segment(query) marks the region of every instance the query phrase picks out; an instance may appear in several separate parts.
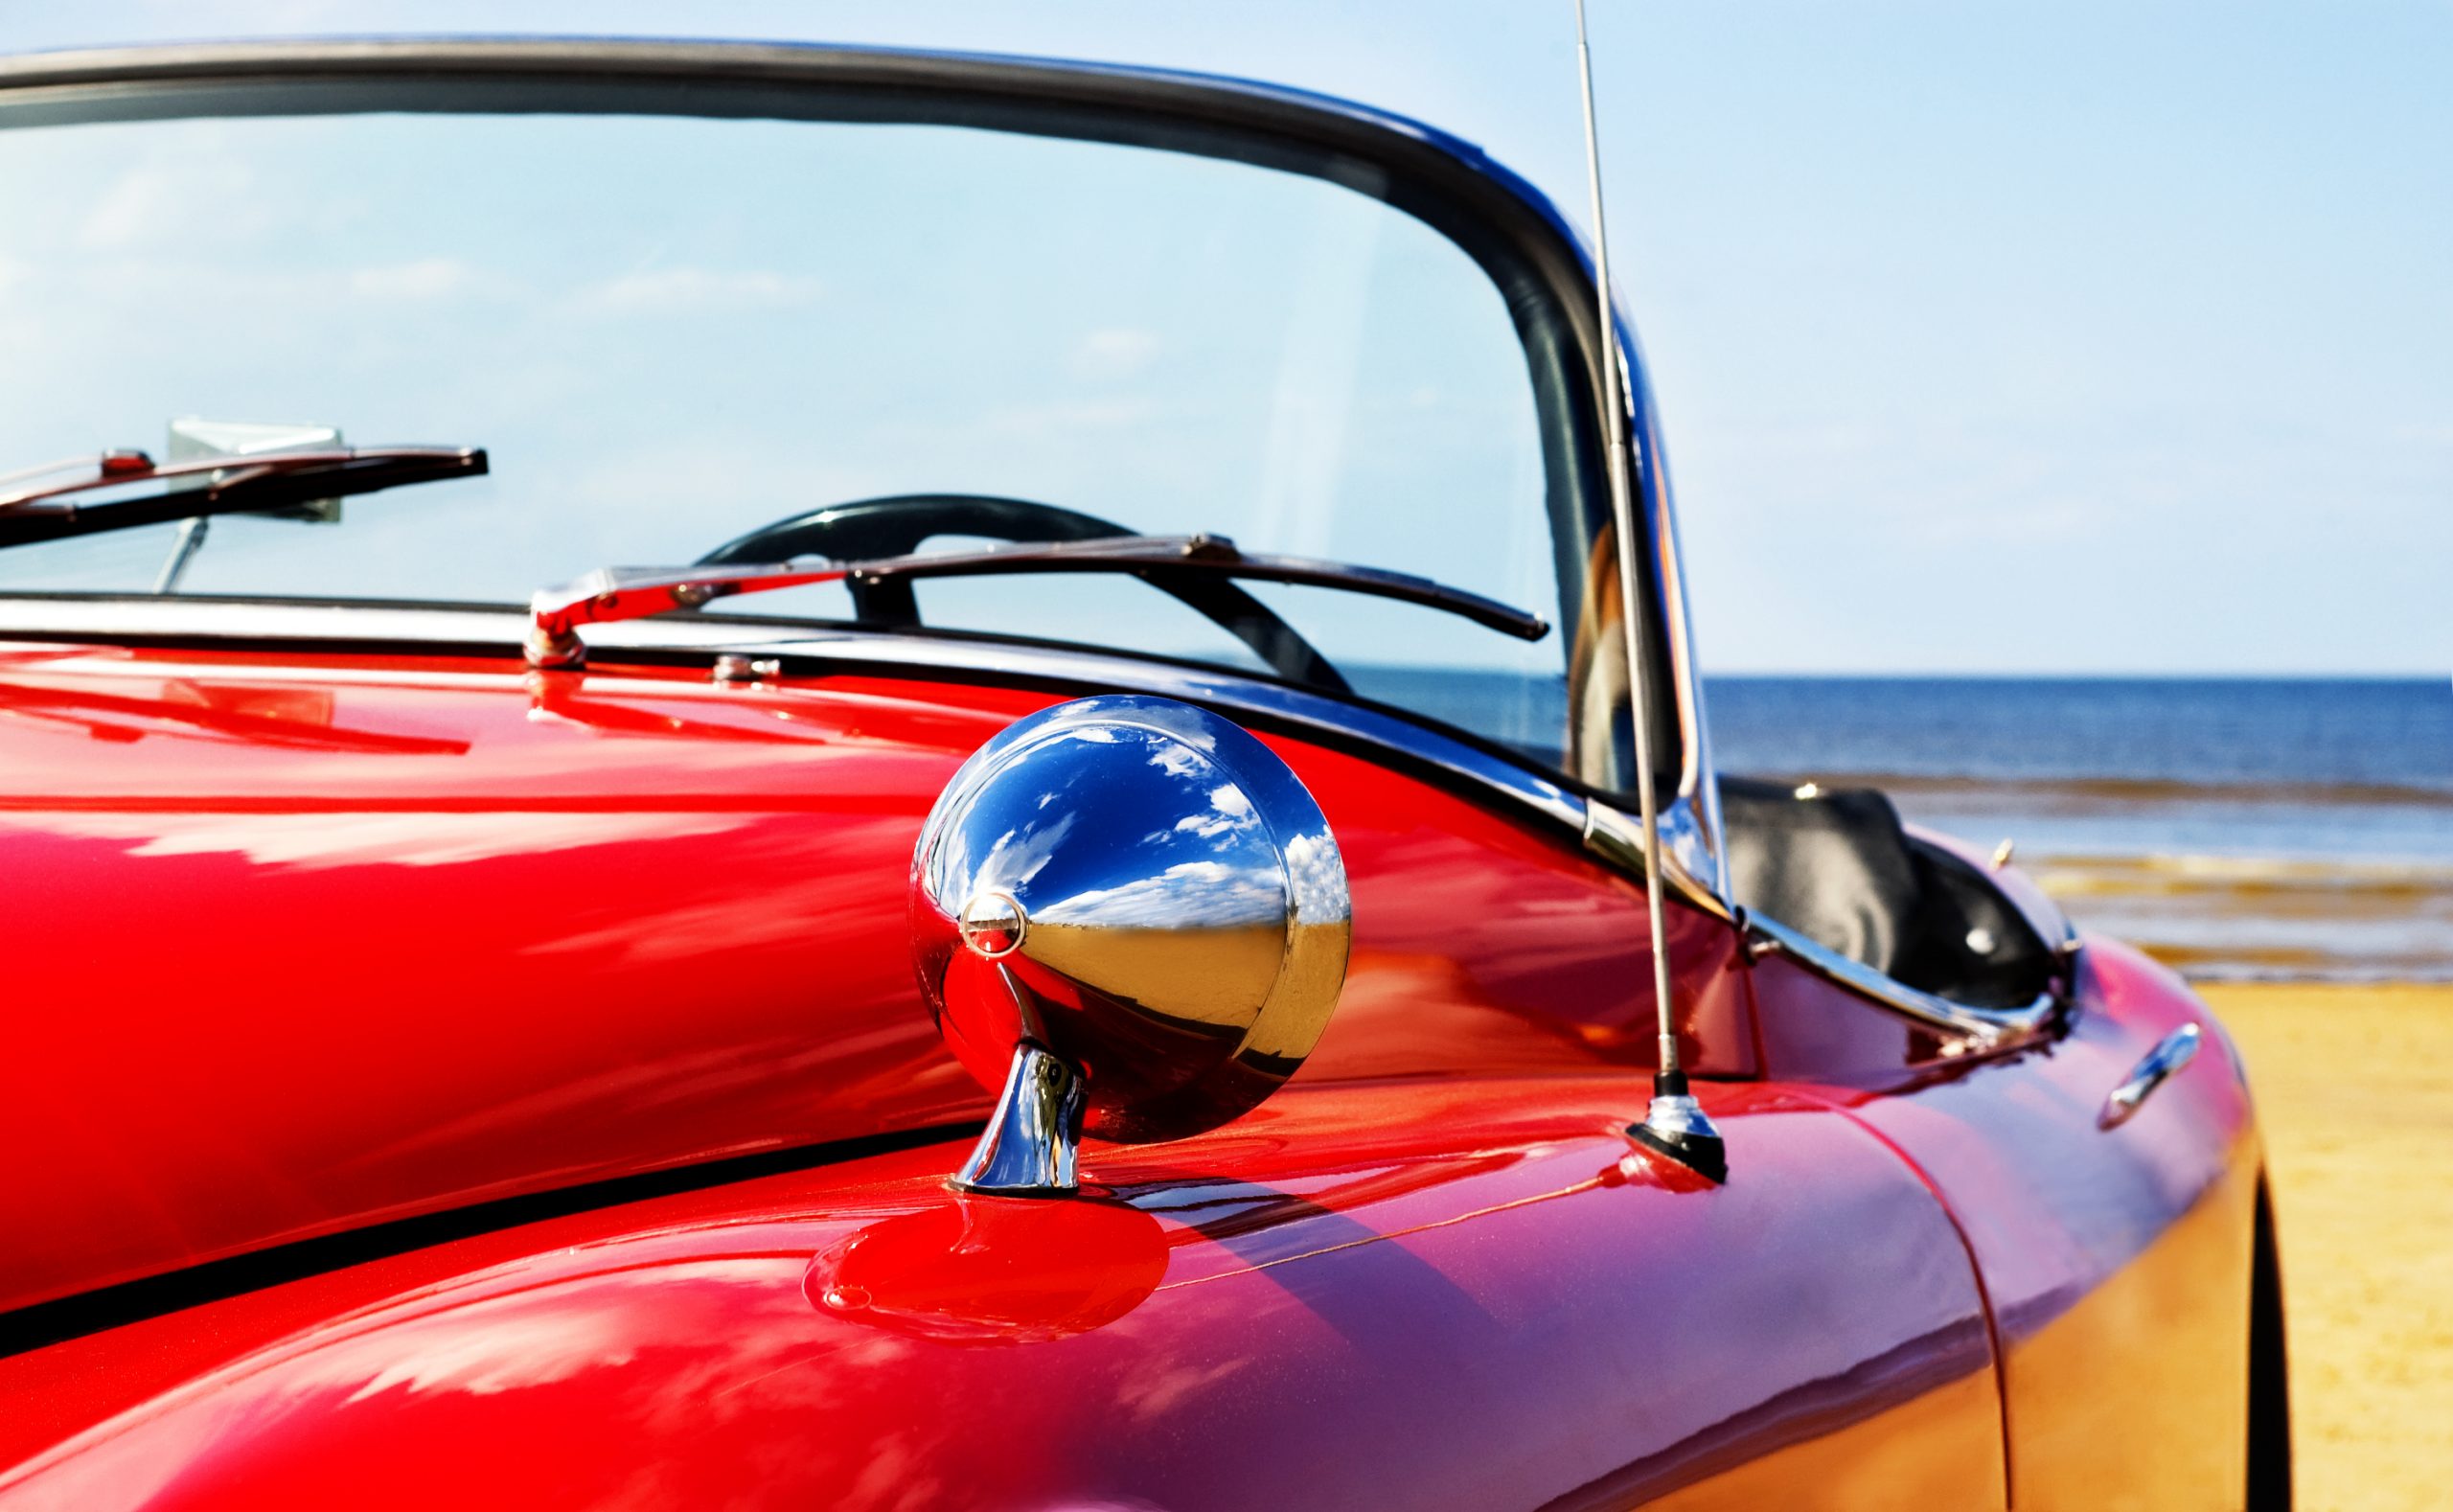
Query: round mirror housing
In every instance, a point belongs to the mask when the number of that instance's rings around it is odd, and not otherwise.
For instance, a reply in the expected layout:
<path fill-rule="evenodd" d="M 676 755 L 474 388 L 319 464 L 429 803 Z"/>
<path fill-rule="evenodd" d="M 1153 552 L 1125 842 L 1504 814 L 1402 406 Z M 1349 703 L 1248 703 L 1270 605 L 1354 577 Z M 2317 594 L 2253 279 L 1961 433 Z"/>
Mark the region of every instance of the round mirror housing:
<path fill-rule="evenodd" d="M 1119 1143 L 1178 1139 L 1223 1124 L 1256 1106 L 1301 1065 L 1325 1026 L 1344 979 L 1352 914 L 1341 856 L 1318 807 L 1286 765 L 1240 726 L 1204 710 L 1162 699 L 1114 696 L 1070 701 L 1023 719 L 993 738 L 958 769 L 934 806 L 916 847 L 910 902 L 914 964 L 925 999 L 954 1056 L 999 1098 L 987 1132 L 953 1183 L 964 1190 L 1009 1195 L 1062 1195 L 1077 1188 L 1075 1147 L 1084 1131 Z"/>

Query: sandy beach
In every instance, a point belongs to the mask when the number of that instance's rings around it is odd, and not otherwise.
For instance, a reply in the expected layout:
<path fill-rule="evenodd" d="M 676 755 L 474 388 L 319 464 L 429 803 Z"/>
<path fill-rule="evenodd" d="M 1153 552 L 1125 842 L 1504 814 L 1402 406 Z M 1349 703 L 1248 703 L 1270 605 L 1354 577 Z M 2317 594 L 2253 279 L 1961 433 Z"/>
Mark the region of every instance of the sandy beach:
<path fill-rule="evenodd" d="M 2355 986 L 2260 984 L 2205 984 L 2201 989 L 2241 1046 L 2260 1108 L 2281 1242 L 2292 1372 L 2299 1506 L 2313 1509 L 2436 1509 L 2453 1499 L 2453 985 Z"/>

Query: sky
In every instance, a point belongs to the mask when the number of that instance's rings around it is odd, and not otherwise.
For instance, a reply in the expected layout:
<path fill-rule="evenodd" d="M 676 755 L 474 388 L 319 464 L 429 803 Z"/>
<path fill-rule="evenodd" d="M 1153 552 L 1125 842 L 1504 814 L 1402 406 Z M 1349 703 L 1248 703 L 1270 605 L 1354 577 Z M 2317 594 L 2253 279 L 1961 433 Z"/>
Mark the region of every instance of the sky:
<path fill-rule="evenodd" d="M 1694 3 L 1592 0 L 1615 274 L 1640 332 L 1665 427 L 1705 664 L 1716 671 L 2398 673 L 2442 676 L 2453 663 L 2453 9 L 2441 2 L 2286 8 L 2249 4 Z M 192 36 L 482 29 L 881 41 L 1139 61 L 1249 75 L 1346 95 L 1439 123 L 1535 178 L 1583 218 L 1570 4 L 1434 4 L 860 3 L 536 4 L 97 3 L 0 6 L 0 50 Z"/>

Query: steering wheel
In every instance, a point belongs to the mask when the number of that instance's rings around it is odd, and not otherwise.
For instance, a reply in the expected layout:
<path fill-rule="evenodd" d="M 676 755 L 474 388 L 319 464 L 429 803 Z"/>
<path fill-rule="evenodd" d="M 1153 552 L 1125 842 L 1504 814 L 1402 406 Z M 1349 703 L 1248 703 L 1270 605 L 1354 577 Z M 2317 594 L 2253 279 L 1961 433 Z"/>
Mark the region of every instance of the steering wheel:
<path fill-rule="evenodd" d="M 925 493 L 889 496 L 830 505 L 760 527 L 705 554 L 699 566 L 777 561 L 807 555 L 852 561 L 906 555 L 930 538 L 951 535 L 1021 542 L 1057 542 L 1133 535 L 1127 528 L 1087 514 L 1029 500 L 966 493 Z M 1352 687 L 1326 658 L 1272 610 L 1230 580 L 1151 575 L 1140 578 L 1226 630 L 1282 677 L 1350 697 Z M 921 619 L 910 581 L 847 582 L 856 616 L 862 624 L 916 628 Z"/>

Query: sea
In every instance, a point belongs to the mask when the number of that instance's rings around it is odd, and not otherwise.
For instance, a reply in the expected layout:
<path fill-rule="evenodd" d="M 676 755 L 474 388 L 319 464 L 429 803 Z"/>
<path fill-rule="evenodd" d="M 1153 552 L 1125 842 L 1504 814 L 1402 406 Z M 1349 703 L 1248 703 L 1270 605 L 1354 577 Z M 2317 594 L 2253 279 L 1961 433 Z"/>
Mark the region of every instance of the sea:
<path fill-rule="evenodd" d="M 1705 694 L 1717 763 L 1724 771 L 1886 790 L 1908 819 L 1988 847 L 2008 838 L 2017 859 L 2085 928 L 2126 939 L 2197 979 L 2453 980 L 2453 679 L 1858 677 L 1745 676 L 1708 678 Z"/>

